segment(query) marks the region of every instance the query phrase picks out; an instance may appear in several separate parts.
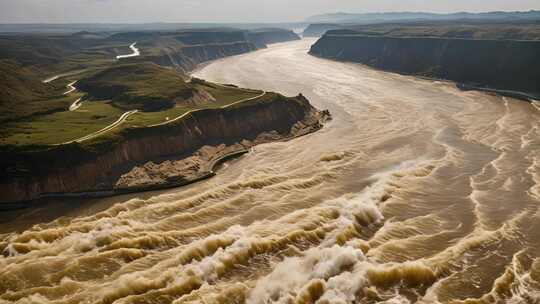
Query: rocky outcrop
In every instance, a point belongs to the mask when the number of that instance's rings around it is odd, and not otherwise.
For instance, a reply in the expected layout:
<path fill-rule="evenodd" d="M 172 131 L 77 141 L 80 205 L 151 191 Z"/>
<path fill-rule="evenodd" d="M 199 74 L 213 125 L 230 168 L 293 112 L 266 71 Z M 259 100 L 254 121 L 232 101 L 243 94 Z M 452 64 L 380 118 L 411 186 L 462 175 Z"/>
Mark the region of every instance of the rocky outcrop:
<path fill-rule="evenodd" d="M 402 73 L 450 80 L 465 84 L 469 87 L 523 92 L 535 98 L 540 95 L 540 41 L 481 40 L 436 38 L 404 38 L 364 36 L 352 31 L 339 30 L 328 32 L 312 46 L 310 53 L 317 56 L 336 60 L 358 62 L 380 69 Z"/>
<path fill-rule="evenodd" d="M 220 109 L 207 109 L 194 112 L 183 119 L 166 125 L 136 129 L 126 129 L 120 133 L 117 141 L 102 143 L 98 141 L 91 144 L 74 144 L 38 149 L 34 152 L 10 151 L 0 152 L 0 168 L 4 173 L 0 179 L 1 207 L 10 202 L 32 200 L 43 196 L 60 193 L 65 194 L 104 195 L 134 191 L 138 191 L 185 184 L 211 175 L 213 166 L 222 158 L 246 149 L 255 144 L 276 140 L 283 140 L 318 130 L 322 126 L 321 120 L 327 116 L 326 112 L 319 112 L 302 96 L 287 98 L 277 94 L 267 93 L 263 100 L 252 101 Z M 144 176 L 148 182 L 133 182 Z M 167 164 L 166 161 L 178 162 Z"/>

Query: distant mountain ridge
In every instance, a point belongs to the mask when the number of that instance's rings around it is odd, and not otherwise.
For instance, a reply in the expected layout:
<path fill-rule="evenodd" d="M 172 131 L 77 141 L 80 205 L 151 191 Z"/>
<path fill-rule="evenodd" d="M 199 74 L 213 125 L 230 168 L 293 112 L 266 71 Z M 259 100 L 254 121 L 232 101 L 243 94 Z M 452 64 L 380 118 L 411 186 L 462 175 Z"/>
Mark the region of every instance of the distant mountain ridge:
<path fill-rule="evenodd" d="M 529 11 L 516 11 L 514 12 L 500 11 L 477 13 L 462 12 L 445 14 L 441 13 L 413 12 L 397 12 L 375 13 L 333 13 L 317 15 L 307 18 L 306 21 L 313 23 L 361 23 L 380 22 L 414 20 L 451 20 L 466 19 L 489 20 L 523 20 L 540 19 L 540 10 L 531 10 Z"/>

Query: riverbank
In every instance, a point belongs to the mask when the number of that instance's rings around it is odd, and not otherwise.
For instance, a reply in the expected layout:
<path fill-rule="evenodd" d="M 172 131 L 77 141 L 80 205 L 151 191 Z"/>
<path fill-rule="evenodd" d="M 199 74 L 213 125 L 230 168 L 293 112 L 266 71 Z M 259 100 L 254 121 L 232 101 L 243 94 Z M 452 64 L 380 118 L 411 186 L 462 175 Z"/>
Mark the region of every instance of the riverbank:
<path fill-rule="evenodd" d="M 526 100 L 537 99 L 540 94 L 540 86 L 536 80 L 540 78 L 540 61 L 537 55 L 540 50 L 540 41 L 493 40 L 485 39 L 473 39 L 434 37 L 406 37 L 370 36 L 350 30 L 336 30 L 328 32 L 311 47 L 310 54 L 323 58 L 347 62 L 361 63 L 380 70 L 421 77 L 449 80 L 459 84 L 460 89 L 472 89 L 484 91 Z"/>
<path fill-rule="evenodd" d="M 122 139 L 102 144 L 98 141 L 88 144 L 74 142 L 70 144 L 55 147 L 39 152 L 2 152 L 2 158 L 8 162 L 1 165 L 8 172 L 12 172 L 3 178 L 0 185 L 3 195 L 1 205 L 11 207 L 21 205 L 40 198 L 68 196 L 89 197 L 98 197 L 175 187 L 192 183 L 213 176 L 214 168 L 222 160 L 238 154 L 258 144 L 287 140 L 319 130 L 329 117 L 329 112 L 315 110 L 303 96 L 288 98 L 275 94 L 268 94 L 260 100 L 249 101 L 224 108 L 202 110 L 193 112 L 182 119 L 165 125 L 135 129 L 126 129 L 121 134 Z"/>
<path fill-rule="evenodd" d="M 471 91 L 469 90 L 479 91 L 496 94 L 501 96 L 513 98 L 529 102 L 533 102 L 535 100 L 539 100 L 540 96 L 536 95 L 529 94 L 524 92 L 511 91 L 507 90 L 501 90 L 489 88 L 480 87 L 466 84 L 456 83 L 457 88 L 463 91 Z"/>
<path fill-rule="evenodd" d="M 90 189 L 71 192 L 59 192 L 43 193 L 29 200 L 25 200 L 5 202 L 0 202 L 0 211 L 7 211 L 31 207 L 35 201 L 47 198 L 64 198 L 68 197 L 85 198 L 101 198 L 134 193 L 145 192 L 175 188 L 184 186 L 208 179 L 216 175 L 219 165 L 229 160 L 237 158 L 250 152 L 250 148 L 261 144 L 280 141 L 285 142 L 318 131 L 323 127 L 323 123 L 332 118 L 328 111 L 316 112 L 316 119 L 305 125 L 300 125 L 288 135 L 281 135 L 276 132 L 261 133 L 254 141 L 246 141 L 228 146 L 223 145 L 216 147 L 205 146 L 189 156 L 179 159 L 174 157 L 162 158 L 158 161 L 151 161 L 135 167 L 120 177 L 119 183 L 115 187 L 100 189 Z M 189 163 L 197 163 L 198 170 L 175 170 L 175 165 Z M 168 177 L 166 178 L 155 178 L 156 174 Z M 180 179 L 178 173 L 183 174 Z M 177 176 L 173 177 L 176 172 Z M 154 176 L 153 180 L 150 176 Z"/>
<path fill-rule="evenodd" d="M 456 86 L 460 90 L 465 92 L 468 91 L 476 91 L 495 94 L 499 96 L 508 97 L 532 103 L 533 102 L 540 99 L 540 96 L 530 94 L 523 92 L 512 91 L 506 90 L 501 90 L 483 87 L 476 86 L 457 82 L 449 80 L 423 76 L 412 75 L 403 73 L 395 72 L 401 75 L 417 77 L 417 78 L 432 81 L 436 81 L 449 83 Z M 372 68 L 367 66 L 365 67 Z"/>
<path fill-rule="evenodd" d="M 540 96 L 517 91 L 503 90 L 496 89 L 477 86 L 457 82 L 450 80 L 433 77 L 423 76 L 400 72 L 398 71 L 387 71 L 385 72 L 400 74 L 398 75 L 417 77 L 415 78 L 431 81 L 445 82 L 456 86 L 459 90 L 464 91 L 476 91 L 490 93 L 495 94 L 501 96 L 513 98 L 531 103 L 535 100 L 540 100 Z M 369 65 L 352 61 L 345 61 L 336 59 L 332 59 L 319 56 L 315 54 L 311 54 L 309 55 L 323 59 L 336 61 L 355 64 L 359 64 L 365 66 L 366 68 L 380 70 Z"/>
<path fill-rule="evenodd" d="M 216 167 L 225 161 L 237 158 L 249 152 L 247 149 L 241 149 L 221 155 L 216 155 L 214 160 L 208 163 L 209 170 L 195 175 L 189 178 L 180 181 L 163 183 L 158 184 L 158 183 L 137 187 L 129 187 L 118 189 L 113 188 L 97 190 L 88 190 L 76 192 L 62 193 L 45 193 L 29 201 L 22 201 L 2 203 L 0 205 L 0 211 L 8 211 L 32 207 L 34 201 L 49 198 L 65 198 L 69 197 L 74 198 L 102 198 L 133 193 L 146 192 L 169 189 L 188 185 L 210 178 L 216 175 Z"/>

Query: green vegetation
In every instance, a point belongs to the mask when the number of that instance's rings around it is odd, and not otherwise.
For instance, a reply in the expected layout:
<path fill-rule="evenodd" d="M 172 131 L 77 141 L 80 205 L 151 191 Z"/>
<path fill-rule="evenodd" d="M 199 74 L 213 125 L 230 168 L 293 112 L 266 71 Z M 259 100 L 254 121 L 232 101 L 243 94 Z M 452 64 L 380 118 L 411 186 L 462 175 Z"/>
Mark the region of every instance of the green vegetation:
<path fill-rule="evenodd" d="M 0 145 L 38 145 L 57 144 L 70 141 L 99 130 L 114 122 L 123 112 L 123 111 L 112 106 L 108 103 L 100 102 L 86 102 L 78 111 L 66 111 L 40 116 L 24 121 L 6 124 L 2 130 L 0 141 Z"/>
<path fill-rule="evenodd" d="M 175 107 L 167 110 L 156 112 L 139 112 L 129 117 L 126 121 L 125 125 L 131 127 L 149 126 L 165 122 L 171 120 L 184 114 L 187 112 L 199 109 L 219 108 L 241 100 L 247 99 L 258 96 L 263 92 L 245 89 L 229 88 L 209 83 L 205 83 L 204 85 L 200 84 L 195 85 L 195 88 L 200 92 L 207 92 L 216 100 L 199 104 L 178 103 Z"/>
<path fill-rule="evenodd" d="M 82 32 L 71 35 L 12 35 L 0 36 L 0 123 L 4 124 L 0 132 L 0 150 L 30 151 L 47 149 L 53 145 L 74 141 L 101 130 L 118 121 L 125 112 L 138 110 L 109 131 L 84 141 L 84 145 L 106 145 L 119 140 L 131 130 L 147 128 L 151 126 L 166 123 L 194 110 L 218 108 L 259 96 L 267 97 L 260 91 L 210 83 L 199 79 L 190 79 L 182 72 L 192 68 L 201 62 L 254 50 L 254 44 L 244 30 L 226 29 L 210 29 L 161 32 L 96 33 Z M 131 52 L 129 45 L 134 41 L 141 50 L 141 56 L 120 60 L 115 59 L 117 55 Z M 66 95 L 67 85 L 75 81 L 77 90 Z M 82 103 L 75 111 L 69 111 L 70 106 L 81 97 Z M 43 81 L 54 76 L 60 76 L 49 83 Z M 255 33 L 264 37 L 265 30 Z"/>
<path fill-rule="evenodd" d="M 42 35 L 0 36 L 0 59 L 5 59 L 15 61 L 24 67 L 31 67 L 36 76 L 43 79 L 55 74 L 65 73 L 65 72 L 90 68 L 107 66 L 114 61 L 114 56 L 120 52 L 127 52 L 128 47 L 123 43 L 106 39 L 102 37 L 98 38 L 75 34 L 71 35 L 46 36 Z"/>
<path fill-rule="evenodd" d="M 73 95 L 69 96 L 63 95 L 66 90 L 66 84 L 111 65 L 114 61 L 114 56 L 119 52 L 127 52 L 128 47 L 121 43 L 84 35 L 49 36 L 35 35 L 24 35 L 22 36 L 0 36 L 0 123 L 16 121 L 67 110 L 70 104 L 76 100 Z M 63 75 L 66 77 L 47 83 L 42 81 L 55 75 Z"/>
<path fill-rule="evenodd" d="M 184 76 L 173 70 L 150 63 L 135 64 L 131 63 L 125 64 L 119 63 L 107 69 L 94 73 L 88 73 L 87 77 L 80 79 L 77 83 L 78 90 L 63 97 L 70 102 L 63 105 L 63 110 L 45 115 L 34 116 L 5 124 L 0 134 L 0 145 L 9 146 L 19 146 L 52 145 L 72 141 L 100 130 L 115 122 L 125 112 L 131 110 L 139 110 L 139 112 L 130 116 L 118 127 L 90 142 L 105 142 L 117 139 L 124 129 L 147 127 L 172 120 L 190 111 L 209 108 L 218 108 L 229 104 L 261 95 L 261 91 L 242 89 L 232 86 L 214 84 L 195 78 L 189 82 L 184 81 Z M 82 106 L 74 112 L 65 109 L 79 97 L 85 97 Z M 62 86 L 72 79 L 63 79 Z M 65 87 L 61 91 L 67 91 Z"/>
<path fill-rule="evenodd" d="M 245 89 L 239 89 L 238 87 L 227 85 L 222 85 L 209 82 L 196 78 L 192 78 L 191 83 L 197 88 L 205 91 L 209 93 L 216 98 L 216 102 L 214 104 L 220 106 L 234 102 L 243 99 L 249 98 L 259 94 L 263 92 L 259 90 Z"/>
<path fill-rule="evenodd" d="M 153 135 L 176 134 L 177 130 L 176 125 L 182 124 L 182 120 L 171 121 L 170 123 L 151 127 L 147 124 L 161 123 L 165 122 L 160 114 L 164 114 L 172 112 L 166 112 L 138 113 L 133 115 L 124 123 L 122 128 L 117 128 L 98 137 L 76 144 L 76 146 L 86 151 L 94 153 L 108 150 L 114 145 L 120 142 L 126 138 L 137 138 L 147 135 Z M 271 92 L 265 93 L 258 91 L 254 99 L 239 103 L 223 103 L 222 105 L 214 104 L 212 106 L 195 108 L 188 108 L 178 109 L 176 113 L 176 117 L 185 114 L 189 111 L 195 111 L 184 117 L 187 119 L 192 115 L 196 115 L 196 110 L 210 109 L 214 109 L 229 105 L 226 109 L 235 109 L 252 106 L 252 105 L 276 102 L 296 103 L 303 107 L 305 104 L 305 99 L 297 97 L 286 97 L 280 94 Z M 38 147 L 38 149 L 47 149 L 47 147 Z"/>
<path fill-rule="evenodd" d="M 80 80 L 78 84 L 79 89 L 88 93 L 91 98 L 98 99 L 110 99 L 114 105 L 122 109 L 127 110 L 139 109 L 145 111 L 157 111 L 169 109 L 174 107 L 177 101 L 184 101 L 191 98 L 195 95 L 194 89 L 185 83 L 181 75 L 173 70 L 163 68 L 151 63 L 133 63 L 131 64 L 120 64 L 99 72 L 92 76 Z"/>
<path fill-rule="evenodd" d="M 0 122 L 12 121 L 41 113 L 49 113 L 57 111 L 62 111 L 68 108 L 73 99 L 64 95 L 65 87 L 64 83 L 47 84 L 37 77 L 32 69 L 23 67 L 19 64 L 10 60 L 0 60 Z"/>
<path fill-rule="evenodd" d="M 262 92 L 214 84 L 196 79 L 191 82 L 186 82 L 183 76 L 174 70 L 161 67 L 155 64 L 146 62 L 142 63 L 135 63 L 121 64 L 105 70 L 85 79 L 79 81 L 78 88 L 89 93 L 89 97 L 98 100 L 111 100 L 112 105 L 123 110 L 139 110 L 140 112 L 129 117 L 126 121 L 126 126 L 147 126 L 164 122 L 179 116 L 189 111 L 204 108 L 215 108 L 259 95 Z"/>

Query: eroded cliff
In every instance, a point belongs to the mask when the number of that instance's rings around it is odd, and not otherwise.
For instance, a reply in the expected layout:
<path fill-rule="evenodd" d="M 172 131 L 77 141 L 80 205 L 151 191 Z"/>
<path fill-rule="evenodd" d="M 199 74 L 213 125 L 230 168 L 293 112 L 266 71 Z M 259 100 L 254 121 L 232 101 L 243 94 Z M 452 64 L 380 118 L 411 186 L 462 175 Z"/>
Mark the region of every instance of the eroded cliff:
<path fill-rule="evenodd" d="M 266 48 L 268 44 L 299 40 L 301 39 L 297 34 L 290 30 L 278 29 L 269 28 L 267 29 L 261 29 L 249 31 L 247 34 L 247 39 L 251 42 L 258 48 Z"/>
<path fill-rule="evenodd" d="M 213 29 L 206 30 L 186 31 L 141 36 L 142 41 L 141 48 L 148 51 L 143 53 L 142 57 L 135 60 L 148 60 L 161 65 L 179 68 L 185 72 L 193 70 L 198 64 L 230 56 L 237 55 L 253 51 L 262 48 L 266 48 L 268 44 L 282 42 L 291 41 L 300 39 L 300 37 L 290 30 L 268 28 L 270 29 L 258 29 L 249 31 L 239 30 Z"/>
<path fill-rule="evenodd" d="M 2 176 L 0 183 L 1 202 L 29 201 L 51 193 L 82 193 L 100 195 L 126 191 L 137 191 L 169 186 L 179 185 L 211 175 L 213 166 L 219 159 L 244 150 L 255 144 L 276 140 L 282 140 L 305 134 L 319 129 L 326 113 L 317 111 L 303 96 L 288 98 L 278 94 L 268 93 L 263 100 L 238 104 L 230 107 L 218 109 L 207 109 L 194 112 L 183 119 L 169 124 L 148 128 L 133 128 L 124 130 L 118 135 L 118 140 L 112 143 L 96 141 L 84 144 L 77 143 L 53 147 L 36 147 L 31 151 L 4 151 L 0 153 L 2 171 L 7 173 Z M 150 161 L 159 164 L 170 160 L 178 162 L 169 167 L 176 171 L 169 173 L 159 170 L 164 178 L 146 183 L 129 183 L 138 174 L 149 174 L 144 172 Z M 185 170 L 178 169 L 183 163 Z M 209 149 L 215 152 L 209 153 Z"/>
<path fill-rule="evenodd" d="M 450 80 L 476 87 L 523 92 L 534 97 L 540 95 L 540 41 L 484 40 L 410 37 L 406 38 L 365 36 L 348 30 L 338 30 L 328 32 L 312 46 L 310 53 L 317 56 L 336 60 L 358 62 L 380 69 L 402 73 Z"/>
<path fill-rule="evenodd" d="M 246 53 L 257 50 L 256 46 L 252 43 L 247 41 L 238 41 L 234 42 L 215 44 L 192 45 L 180 47 L 176 49 L 172 48 L 163 48 L 159 54 L 145 56 L 144 60 L 148 60 L 163 66 L 170 66 L 178 68 L 185 72 L 188 72 L 194 69 L 198 64 L 230 56 Z"/>

